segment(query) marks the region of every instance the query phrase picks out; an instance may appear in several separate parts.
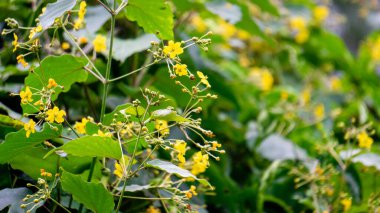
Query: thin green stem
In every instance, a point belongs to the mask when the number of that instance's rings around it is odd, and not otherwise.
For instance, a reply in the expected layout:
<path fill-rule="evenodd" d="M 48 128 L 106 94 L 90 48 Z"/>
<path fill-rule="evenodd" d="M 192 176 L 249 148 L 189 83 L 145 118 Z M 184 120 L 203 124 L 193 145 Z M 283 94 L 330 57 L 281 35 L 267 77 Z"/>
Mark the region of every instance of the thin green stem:
<path fill-rule="evenodd" d="M 129 196 L 123 195 L 122 197 L 125 198 L 135 199 L 148 200 L 170 200 L 174 198 L 168 197 L 170 198 L 164 197 L 153 198 L 145 197 L 141 197 Z M 120 195 L 113 194 L 115 195 L 114 196 L 120 197 L 122 196 Z"/>
<path fill-rule="evenodd" d="M 66 212 L 71 213 L 71 211 L 66 208 L 58 202 L 55 200 L 51 198 L 49 199 L 51 200 L 56 204 L 66 211 Z"/>
<path fill-rule="evenodd" d="M 113 79 L 108 80 L 107 82 L 111 82 L 116 81 L 129 76 L 135 73 L 147 68 L 147 67 L 152 66 L 152 65 L 157 63 L 158 62 L 153 62 L 151 63 L 150 63 L 144 66 L 130 72 L 121 76 L 117 77 Z"/>

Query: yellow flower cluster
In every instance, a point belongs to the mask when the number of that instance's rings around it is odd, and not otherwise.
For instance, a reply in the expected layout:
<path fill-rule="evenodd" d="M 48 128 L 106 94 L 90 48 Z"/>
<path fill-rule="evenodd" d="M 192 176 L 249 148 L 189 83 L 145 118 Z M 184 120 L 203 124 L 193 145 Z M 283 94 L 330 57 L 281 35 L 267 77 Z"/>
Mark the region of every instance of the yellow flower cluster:
<path fill-rule="evenodd" d="M 50 89 L 58 86 L 58 85 L 54 79 L 50 78 L 49 77 L 47 88 Z"/>
<path fill-rule="evenodd" d="M 22 64 L 22 65 L 25 69 L 28 65 L 28 64 L 25 60 L 23 55 L 18 55 L 20 56 L 16 56 L 18 57 L 16 58 L 18 63 Z"/>
<path fill-rule="evenodd" d="M 372 145 L 373 141 L 373 139 L 369 136 L 368 136 L 367 132 L 363 131 L 361 132 L 357 135 L 357 139 L 359 144 L 358 144 L 360 148 L 363 148 L 370 149 Z"/>
<path fill-rule="evenodd" d="M 26 132 L 26 137 L 29 138 L 31 133 L 35 133 L 35 127 L 36 123 L 31 119 L 30 118 L 29 122 L 24 124 L 24 129 Z"/>
<path fill-rule="evenodd" d="M 198 71 L 197 70 L 197 74 L 200 79 L 201 79 L 201 83 L 203 83 L 207 88 L 211 88 L 211 86 L 208 81 L 207 78 L 208 80 L 208 76 L 204 75 L 202 72 Z"/>
<path fill-rule="evenodd" d="M 290 20 L 290 28 L 296 33 L 295 36 L 295 41 L 300 44 L 304 43 L 308 40 L 309 36 L 309 30 L 308 30 L 306 21 L 303 17 L 297 16 L 296 17 L 292 17 Z"/>
<path fill-rule="evenodd" d="M 33 101 L 32 96 L 33 95 L 29 87 L 27 86 L 26 85 L 25 91 L 21 91 L 19 94 L 21 98 L 21 102 L 22 104 L 26 104 Z"/>
<path fill-rule="evenodd" d="M 181 165 L 185 163 L 185 158 L 184 156 L 186 152 L 186 147 L 187 145 L 185 141 L 181 140 L 176 140 L 176 142 L 173 147 L 176 152 L 177 152 L 177 156 L 178 160 L 180 162 L 180 166 Z"/>
<path fill-rule="evenodd" d="M 192 156 L 193 164 L 191 171 L 192 174 L 197 175 L 201 173 L 206 172 L 204 171 L 208 168 L 209 162 L 209 156 L 206 154 L 202 154 L 202 152 L 200 151 L 196 153 Z"/>
<path fill-rule="evenodd" d="M 318 24 L 324 21 L 329 15 L 329 8 L 325 6 L 318 6 L 313 9 L 313 17 L 317 24 L 318 22 Z"/>
<path fill-rule="evenodd" d="M 64 116 L 66 116 L 66 112 L 63 110 L 58 110 L 60 109 L 56 106 L 54 106 L 53 109 L 49 109 L 46 113 L 47 117 L 46 116 L 46 121 L 50 122 L 51 123 L 55 123 L 53 122 L 59 123 L 63 123 L 64 121 Z"/>
<path fill-rule="evenodd" d="M 249 80 L 252 82 L 263 91 L 268 91 L 272 89 L 274 81 L 273 77 L 270 71 L 266 68 L 263 68 L 255 67 L 253 68 L 252 68 L 249 74 Z"/>
<path fill-rule="evenodd" d="M 121 165 L 116 161 L 115 160 L 115 165 L 114 163 L 115 169 L 113 173 L 119 178 L 122 178 L 123 177 L 123 173 L 124 173 Z"/>
<path fill-rule="evenodd" d="M 76 122 L 74 126 L 75 130 L 79 133 L 82 134 L 86 134 L 86 125 L 90 120 L 86 118 L 82 118 L 81 122 Z"/>
<path fill-rule="evenodd" d="M 169 41 L 167 46 L 164 46 L 163 51 L 163 53 L 167 56 L 172 59 L 183 53 L 183 48 L 181 46 L 181 42 L 179 42 Z"/>
<path fill-rule="evenodd" d="M 192 185 L 188 191 L 186 193 L 186 197 L 189 199 L 193 197 L 193 196 L 197 196 L 198 194 L 196 191 L 196 187 Z"/>
<path fill-rule="evenodd" d="M 86 14 L 86 7 L 87 5 L 85 1 L 82 1 L 80 4 L 80 6 L 78 14 L 78 20 L 77 18 L 74 24 L 74 29 L 78 30 L 79 29 L 83 26 L 85 14 Z"/>
<path fill-rule="evenodd" d="M 101 52 L 106 51 L 107 47 L 106 42 L 106 37 L 102 35 L 97 35 L 93 41 L 92 43 L 94 47 L 95 52 Z"/>
<path fill-rule="evenodd" d="M 187 65 L 185 64 L 177 64 L 173 67 L 175 71 L 175 73 L 179 76 L 183 76 L 188 74 L 187 67 Z"/>
<path fill-rule="evenodd" d="M 346 212 L 351 208 L 352 203 L 352 199 L 350 198 L 345 198 L 341 200 L 340 203 L 341 203 L 343 207 L 343 211 Z"/>
<path fill-rule="evenodd" d="M 325 109 L 323 104 L 318 104 L 314 109 L 314 116 L 317 121 L 319 121 L 323 119 L 325 115 Z"/>
<path fill-rule="evenodd" d="M 42 177 L 52 177 L 52 174 L 48 172 L 45 171 L 45 169 L 40 169 L 40 173 Z"/>
<path fill-rule="evenodd" d="M 155 129 L 157 129 L 161 135 L 168 135 L 170 132 L 168 125 L 168 122 L 164 120 L 156 120 L 155 123 Z"/>

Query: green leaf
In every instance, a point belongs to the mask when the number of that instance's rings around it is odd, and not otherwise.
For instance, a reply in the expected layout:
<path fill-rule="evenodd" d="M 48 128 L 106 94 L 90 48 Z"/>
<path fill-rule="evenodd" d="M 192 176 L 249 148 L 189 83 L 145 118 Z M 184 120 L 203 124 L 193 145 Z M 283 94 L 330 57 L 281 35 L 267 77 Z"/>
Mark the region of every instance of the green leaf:
<path fill-rule="evenodd" d="M 22 204 L 22 200 L 26 195 L 31 193 L 31 192 L 28 188 L 22 187 L 20 188 L 11 188 L 13 189 L 8 188 L 2 189 L 0 192 L 0 211 L 1 211 L 8 206 L 10 206 L 10 209 L 6 212 L 24 212 L 24 210 L 19 206 Z"/>
<path fill-rule="evenodd" d="M 24 129 L 18 130 L 20 131 L 10 133 L 6 135 L 4 142 L 0 144 L 0 164 L 5 163 L 10 161 L 24 152 L 31 149 L 38 144 L 46 140 L 47 140 L 59 137 L 61 135 L 62 127 L 61 125 L 53 125 L 59 129 L 53 130 L 48 123 L 45 123 L 42 131 L 38 132 L 32 133 L 29 138 L 26 138 L 26 133 Z"/>
<path fill-rule="evenodd" d="M 155 33 L 159 32 L 158 37 L 165 40 L 174 40 L 173 29 L 173 15 L 170 6 L 162 0 L 156 0 L 147 2 L 139 0 L 129 0 L 125 10 L 126 10 L 126 15 L 128 19 L 132 21 L 136 21 L 138 25 L 142 27 L 146 33 Z"/>
<path fill-rule="evenodd" d="M 262 9 L 262 10 L 267 12 L 273 15 L 278 16 L 280 15 L 276 7 L 271 4 L 269 0 L 251 0 L 252 2 Z"/>
<path fill-rule="evenodd" d="M 5 126 L 12 127 L 18 129 L 24 128 L 23 127 L 24 123 L 9 116 L 0 114 L 0 126 Z"/>
<path fill-rule="evenodd" d="M 141 185 L 131 184 L 133 185 L 128 185 L 126 186 L 124 191 L 129 192 L 133 192 L 145 190 L 153 187 L 149 185 Z M 122 186 L 120 187 L 115 188 L 119 191 L 122 191 L 123 187 Z"/>
<path fill-rule="evenodd" d="M 141 107 L 142 106 L 135 107 L 131 104 L 129 103 L 128 103 L 121 105 L 117 106 L 115 110 L 114 111 L 110 113 L 105 115 L 103 122 L 103 124 L 107 125 L 111 124 L 113 119 L 116 119 L 116 121 L 125 121 L 125 117 L 124 116 L 125 114 L 130 115 L 137 117 L 141 117 L 145 112 L 145 108 Z M 115 114 L 118 113 L 118 114 L 116 117 Z"/>
<path fill-rule="evenodd" d="M 44 30 L 45 30 L 53 24 L 56 18 L 60 17 L 66 12 L 72 9 L 76 4 L 76 0 L 59 0 L 55 2 L 47 4 L 44 14 L 39 17 L 41 26 L 42 26 Z"/>
<path fill-rule="evenodd" d="M 151 34 L 145 34 L 141 36 L 136 38 L 130 39 L 123 39 L 115 38 L 114 41 L 114 46 L 119 48 L 114 48 L 113 51 L 113 58 L 123 63 L 128 57 L 136 53 L 146 50 L 151 47 L 151 42 L 153 41 L 157 42 L 159 41 L 155 35 Z"/>
<path fill-rule="evenodd" d="M 86 129 L 86 134 L 88 135 L 92 135 L 97 134 L 99 129 L 100 129 L 98 125 L 92 122 L 87 122 L 86 124 L 85 131 Z"/>
<path fill-rule="evenodd" d="M 85 181 L 78 175 L 74 175 L 68 172 L 64 171 L 62 172 L 61 181 L 63 190 L 73 195 L 73 199 L 79 202 L 84 204 L 87 208 L 95 212 L 100 213 L 107 213 L 112 212 L 114 206 L 114 202 L 113 197 L 111 193 L 105 189 L 103 185 L 99 183 L 90 183 Z"/>
<path fill-rule="evenodd" d="M 176 113 L 178 112 L 168 109 L 162 109 L 154 111 L 153 111 L 151 115 L 151 119 L 156 119 L 170 121 L 181 122 L 185 122 L 189 121 L 188 119 L 181 116 Z"/>
<path fill-rule="evenodd" d="M 105 157 L 117 159 L 120 159 L 122 155 L 118 142 L 109 137 L 93 136 L 87 136 L 72 140 L 68 142 L 59 148 L 68 154 L 76 156 L 85 157 Z"/>
<path fill-rule="evenodd" d="M 56 100 L 58 96 L 61 92 L 66 92 L 70 90 L 71 85 L 77 82 L 82 82 L 86 81 L 87 77 L 87 72 L 82 68 L 87 64 L 86 60 L 82 58 L 78 58 L 71 55 L 62 55 L 60 56 L 49 56 L 42 60 L 40 67 L 36 68 L 33 72 L 28 75 L 25 80 L 25 85 L 40 90 L 48 85 L 49 78 L 54 79 L 57 83 L 65 88 L 57 87 L 55 89 L 55 94 L 52 95 L 52 101 Z M 26 113 L 34 113 L 39 110 L 34 107 L 27 104 L 22 104 L 23 112 Z M 37 94 L 32 89 L 33 95 L 33 102 L 41 99 L 41 95 Z"/>
<path fill-rule="evenodd" d="M 196 179 L 197 179 L 194 175 L 187 170 L 181 168 L 175 165 L 170 162 L 164 161 L 158 159 L 154 159 L 146 163 L 147 165 L 147 166 L 155 168 L 166 172 L 171 174 L 175 174 L 181 177 L 186 178 L 190 177 Z"/>

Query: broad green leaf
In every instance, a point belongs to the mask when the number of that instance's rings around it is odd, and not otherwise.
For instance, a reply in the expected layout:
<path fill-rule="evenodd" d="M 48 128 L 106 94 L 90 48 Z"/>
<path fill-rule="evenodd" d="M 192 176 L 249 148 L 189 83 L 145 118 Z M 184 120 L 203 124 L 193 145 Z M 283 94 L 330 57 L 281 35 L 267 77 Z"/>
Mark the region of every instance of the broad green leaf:
<path fill-rule="evenodd" d="M 169 109 L 161 109 L 159 110 L 153 111 L 151 114 L 151 119 L 156 119 L 169 121 L 182 122 L 186 122 L 189 120 L 177 114 L 177 112 Z"/>
<path fill-rule="evenodd" d="M 272 5 L 272 3 L 268 0 L 251 0 L 252 2 L 262 9 L 262 10 L 267 12 L 273 15 L 278 16 L 280 15 L 276 7 Z"/>
<path fill-rule="evenodd" d="M 87 122 L 86 124 L 85 131 L 86 129 L 86 134 L 91 135 L 97 134 L 99 129 L 100 129 L 98 125 L 92 122 Z"/>
<path fill-rule="evenodd" d="M 136 21 L 138 25 L 142 27 L 146 33 L 151 33 L 155 34 L 159 31 L 158 37 L 165 40 L 174 40 L 173 29 L 173 14 L 169 5 L 162 0 L 156 0 L 147 2 L 139 0 L 129 0 L 125 10 L 126 10 L 126 15 L 128 19 L 132 21 Z"/>
<path fill-rule="evenodd" d="M 20 188 L 11 188 L 13 189 L 8 188 L 2 189 L 0 192 L 0 212 L 8 206 L 10 206 L 9 210 L 6 212 L 19 213 L 24 212 L 24 210 L 19 206 L 22 204 L 22 200 L 26 195 L 31 193 L 31 192 L 28 188 L 22 187 Z"/>
<path fill-rule="evenodd" d="M 44 30 L 45 30 L 53 24 L 56 18 L 60 17 L 66 12 L 72 9 L 76 4 L 76 0 L 59 0 L 55 2 L 47 4 L 45 12 L 39 17 L 41 26 L 42 26 Z"/>
<path fill-rule="evenodd" d="M 87 64 L 86 60 L 82 58 L 78 58 L 71 55 L 63 55 L 59 56 L 49 56 L 42 60 L 40 67 L 38 67 L 31 73 L 26 77 L 25 81 L 25 85 L 33 88 L 41 90 L 42 88 L 47 86 L 50 78 L 54 79 L 57 83 L 65 88 L 55 87 L 55 94 L 52 95 L 52 101 L 56 100 L 58 96 L 61 92 L 66 92 L 70 90 L 71 85 L 77 82 L 84 82 L 87 78 L 87 72 L 82 68 Z M 29 104 L 22 104 L 23 112 L 26 113 L 34 113 L 38 111 L 35 107 L 29 106 Z M 40 99 L 41 96 L 39 94 L 33 94 L 33 100 L 34 102 Z M 33 89 L 32 91 L 34 93 L 36 92 Z"/>
<path fill-rule="evenodd" d="M 79 202 L 84 204 L 86 208 L 98 213 L 107 213 L 112 212 L 114 206 L 114 202 L 112 194 L 104 188 L 104 186 L 100 183 L 90 183 L 83 180 L 79 175 L 75 175 L 65 171 L 62 172 L 61 181 L 63 190 L 73 195 L 73 199 Z"/>
<path fill-rule="evenodd" d="M 128 103 L 121 105 L 117 106 L 115 110 L 114 111 L 110 113 L 105 115 L 103 122 L 103 124 L 107 125 L 111 124 L 113 119 L 115 119 L 118 121 L 125 121 L 124 115 L 131 115 L 137 117 L 141 117 L 145 112 L 145 108 L 141 107 L 142 106 L 135 107 L 131 104 L 129 103 Z M 118 113 L 118 114 L 116 117 L 115 114 Z"/>
<path fill-rule="evenodd" d="M 124 191 L 131 192 L 133 192 L 145 190 L 153 187 L 149 185 L 141 185 L 131 184 L 133 185 L 128 185 L 126 186 Z M 124 188 L 121 186 L 122 187 L 117 187 L 117 190 L 120 191 Z"/>
<path fill-rule="evenodd" d="M 14 119 L 9 116 L 0 114 L 0 126 L 5 126 L 12 127 L 18 129 L 24 128 L 23 127 L 24 123 L 18 120 Z"/>
<path fill-rule="evenodd" d="M 121 159 L 121 151 L 118 142 L 109 137 L 93 136 L 86 136 L 76 139 L 72 140 L 68 142 L 59 148 L 60 149 L 67 153 L 75 156 L 86 157 L 105 157 L 117 159 Z"/>
<path fill-rule="evenodd" d="M 115 38 L 114 41 L 114 46 L 118 48 L 113 48 L 113 58 L 119 61 L 124 62 L 127 58 L 135 53 L 137 53 L 146 50 L 151 47 L 151 42 L 154 41 L 156 42 L 159 41 L 155 35 L 151 34 L 145 34 L 141 36 L 136 38 L 130 39 L 123 39 Z"/>
<path fill-rule="evenodd" d="M 52 129 L 49 124 L 45 123 L 42 131 L 37 131 L 31 134 L 29 138 L 26 138 L 26 133 L 24 129 L 22 129 L 16 132 L 9 133 L 6 137 L 4 142 L 0 144 L 0 164 L 7 162 L 10 162 L 14 158 L 22 154 L 23 152 L 31 149 L 38 144 L 46 140 L 56 138 L 61 135 L 62 127 L 61 125 L 53 125 L 58 128 L 55 130 Z"/>
<path fill-rule="evenodd" d="M 162 170 L 166 172 L 171 174 L 175 174 L 181 177 L 186 178 L 190 177 L 196 179 L 196 177 L 191 173 L 187 170 L 181 168 L 175 165 L 170 162 L 164 161 L 158 159 L 154 159 L 146 163 L 148 165 L 146 166 L 152 167 L 157 169 Z"/>

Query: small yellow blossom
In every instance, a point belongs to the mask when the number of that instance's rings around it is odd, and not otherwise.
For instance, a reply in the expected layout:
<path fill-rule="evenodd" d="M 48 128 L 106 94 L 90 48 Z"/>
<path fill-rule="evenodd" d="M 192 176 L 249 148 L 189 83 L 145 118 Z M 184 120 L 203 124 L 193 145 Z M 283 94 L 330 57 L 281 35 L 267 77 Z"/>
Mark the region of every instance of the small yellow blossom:
<path fill-rule="evenodd" d="M 227 22 L 221 19 L 220 19 L 218 23 L 219 24 L 219 28 L 216 30 L 218 34 L 221 34 L 225 39 L 229 39 L 233 37 L 237 32 L 237 30 L 235 26 L 234 25 Z"/>
<path fill-rule="evenodd" d="M 316 22 L 319 23 L 323 22 L 328 16 L 329 14 L 329 8 L 325 6 L 318 6 L 314 8 L 313 12 L 313 16 Z"/>
<path fill-rule="evenodd" d="M 208 80 L 208 76 L 204 75 L 202 72 L 198 71 L 197 70 L 197 74 L 200 79 L 201 79 L 201 83 L 203 83 L 207 88 L 211 88 L 211 86 L 208 81 L 207 78 Z"/>
<path fill-rule="evenodd" d="M 36 32 L 41 32 L 43 29 L 41 25 L 38 25 L 35 29 Z"/>
<path fill-rule="evenodd" d="M 169 41 L 167 46 L 164 46 L 163 51 L 164 54 L 168 56 L 172 59 L 183 53 L 183 48 L 181 46 L 181 42 L 179 42 Z"/>
<path fill-rule="evenodd" d="M 300 44 L 302 44 L 306 42 L 308 40 L 309 36 L 309 31 L 306 29 L 304 29 L 300 31 L 296 34 L 295 39 L 295 41 Z"/>
<path fill-rule="evenodd" d="M 60 123 L 64 122 L 64 118 L 62 117 L 66 116 L 66 112 L 63 110 L 58 110 L 60 109 L 56 106 L 54 106 L 53 109 L 49 109 L 46 113 L 47 117 L 46 116 L 46 121 L 50 122 L 51 123 L 55 122 Z"/>
<path fill-rule="evenodd" d="M 106 137 L 110 137 L 113 135 L 111 134 L 113 133 L 109 132 L 104 133 L 103 131 L 99 130 L 98 131 L 96 135 L 95 133 L 95 136 Z"/>
<path fill-rule="evenodd" d="M 368 135 L 365 131 L 360 132 L 357 136 L 357 138 L 359 145 L 359 147 L 362 148 L 370 149 L 372 145 L 373 141 L 373 139 L 369 136 Z"/>
<path fill-rule="evenodd" d="M 280 97 L 282 101 L 286 101 L 288 99 L 289 95 L 290 94 L 286 91 L 281 91 L 280 96 Z"/>
<path fill-rule="evenodd" d="M 191 19 L 191 22 L 195 29 L 199 32 L 205 32 L 207 30 L 207 26 L 206 24 L 200 16 L 197 15 L 195 16 Z"/>
<path fill-rule="evenodd" d="M 161 213 L 160 209 L 157 208 L 153 206 L 150 206 L 147 210 L 146 208 L 146 213 Z"/>
<path fill-rule="evenodd" d="M 311 89 L 312 88 L 308 87 L 302 91 L 301 94 L 301 101 L 302 105 L 306 105 L 310 103 L 311 97 Z"/>
<path fill-rule="evenodd" d="M 314 115 L 315 119 L 319 121 L 323 119 L 325 114 L 325 109 L 323 104 L 319 104 L 315 107 L 314 111 Z"/>
<path fill-rule="evenodd" d="M 24 124 L 24 129 L 26 132 L 26 137 L 29 138 L 31 133 L 35 133 L 35 125 L 36 123 L 31 119 L 30 118 L 29 122 Z"/>
<path fill-rule="evenodd" d="M 67 42 L 63 42 L 61 46 L 61 47 L 63 50 L 67 50 L 70 49 L 70 44 Z"/>
<path fill-rule="evenodd" d="M 192 185 L 188 191 L 186 193 L 186 197 L 189 199 L 193 197 L 193 196 L 197 196 L 199 194 L 195 191 L 196 189 L 196 187 Z"/>
<path fill-rule="evenodd" d="M 169 134 L 170 131 L 168 125 L 167 121 L 163 120 L 156 120 L 155 123 L 155 128 L 161 133 L 159 134 L 165 135 Z"/>
<path fill-rule="evenodd" d="M 297 16 L 296 17 L 292 17 L 290 20 L 289 25 L 290 23 L 290 28 L 293 30 L 299 31 L 306 28 L 306 21 L 303 17 Z"/>
<path fill-rule="evenodd" d="M 176 74 L 180 76 L 187 75 L 188 73 L 187 69 L 187 65 L 185 64 L 177 64 L 173 67 L 174 69 Z"/>
<path fill-rule="evenodd" d="M 94 50 L 97 52 L 102 52 L 106 50 L 107 49 L 106 42 L 106 37 L 102 35 L 97 35 L 93 41 L 92 43 L 94 47 Z"/>
<path fill-rule="evenodd" d="M 120 165 L 116 160 L 114 165 L 115 167 L 115 169 L 113 173 L 115 175 L 119 178 L 122 178 L 123 176 L 123 171 L 121 163 Z"/>
<path fill-rule="evenodd" d="M 35 36 L 36 32 L 36 28 L 35 27 L 31 29 L 29 34 L 28 38 L 31 39 Z"/>
<path fill-rule="evenodd" d="M 346 212 L 351 208 L 352 202 L 351 198 L 345 198 L 339 203 L 341 203 L 343 207 L 343 211 Z"/>
<path fill-rule="evenodd" d="M 40 173 L 42 177 L 52 177 L 52 174 L 48 172 L 45 171 L 45 169 L 40 169 Z"/>
<path fill-rule="evenodd" d="M 88 43 L 88 39 L 85 37 L 81 37 L 78 39 L 78 43 L 80 44 L 84 44 Z"/>
<path fill-rule="evenodd" d="M 192 174 L 197 175 L 204 172 L 207 168 L 209 164 L 209 156 L 206 154 L 202 154 L 202 152 L 200 151 L 196 153 L 192 156 L 193 164 L 191 171 Z"/>
<path fill-rule="evenodd" d="M 121 124 L 121 121 L 119 124 L 124 126 L 124 128 L 120 130 L 120 134 L 124 136 L 132 137 L 134 133 L 133 127 L 134 125 L 133 123 L 129 123 L 125 125 Z"/>
<path fill-rule="evenodd" d="M 26 85 L 25 91 L 21 91 L 19 95 L 20 95 L 21 99 L 21 103 L 24 104 L 29 103 L 27 102 L 31 102 L 33 101 L 32 96 L 33 95 L 29 87 L 27 86 Z"/>
<path fill-rule="evenodd" d="M 372 61 L 376 62 L 380 61 L 380 37 L 379 37 L 373 42 L 375 43 L 371 44 L 371 55 Z"/>
<path fill-rule="evenodd" d="M 268 91 L 272 89 L 274 81 L 273 77 L 270 71 L 266 68 L 261 68 L 256 67 L 252 68 L 249 74 L 249 79 L 258 87 L 262 90 L 264 91 Z"/>
<path fill-rule="evenodd" d="M 14 33 L 13 35 L 14 37 L 14 41 L 12 41 L 12 45 L 14 46 L 13 52 L 15 52 L 19 46 L 18 40 L 18 36 Z"/>
<path fill-rule="evenodd" d="M 86 134 L 86 125 L 90 120 L 86 118 L 82 118 L 81 122 L 76 122 L 74 126 L 75 130 L 79 133 L 82 134 Z"/>
<path fill-rule="evenodd" d="M 25 69 L 28 65 L 28 64 L 25 60 L 23 55 L 20 55 L 16 57 L 18 63 L 22 64 L 22 65 Z"/>
<path fill-rule="evenodd" d="M 48 84 L 47 88 L 49 89 L 57 86 L 58 85 L 54 79 L 50 78 L 49 77 Z"/>
<path fill-rule="evenodd" d="M 212 141 L 214 142 L 211 142 L 212 146 L 212 150 L 217 150 L 217 148 L 221 148 L 223 146 L 216 141 Z"/>
<path fill-rule="evenodd" d="M 79 29 L 83 26 L 85 16 L 86 12 L 86 7 L 87 5 L 85 1 L 82 1 L 80 4 L 80 6 L 78 14 L 78 19 L 75 20 L 74 25 L 74 29 L 78 30 Z"/>
<path fill-rule="evenodd" d="M 185 141 L 181 140 L 176 140 L 176 142 L 173 147 L 174 149 L 178 153 L 177 156 L 178 159 L 181 164 L 185 163 L 185 158 L 184 156 L 186 152 L 186 147 L 187 145 Z"/>
<path fill-rule="evenodd" d="M 330 87 L 332 91 L 337 91 L 341 90 L 342 86 L 342 82 L 341 82 L 340 78 L 339 78 L 335 76 L 333 77 L 331 77 L 330 80 Z"/>

